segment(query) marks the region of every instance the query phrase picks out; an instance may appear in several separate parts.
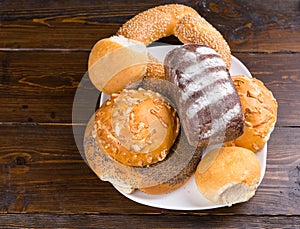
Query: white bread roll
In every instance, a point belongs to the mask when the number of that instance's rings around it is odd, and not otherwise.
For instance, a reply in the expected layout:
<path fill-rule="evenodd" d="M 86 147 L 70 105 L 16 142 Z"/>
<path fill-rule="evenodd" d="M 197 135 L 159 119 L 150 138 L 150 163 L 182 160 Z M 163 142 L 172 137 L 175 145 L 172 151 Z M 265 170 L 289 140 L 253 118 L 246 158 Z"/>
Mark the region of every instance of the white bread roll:
<path fill-rule="evenodd" d="M 261 168 L 260 163 L 255 153 L 247 149 L 239 147 L 225 147 L 221 148 L 218 148 L 211 151 L 201 160 L 197 168 L 195 175 L 196 184 L 199 190 L 206 198 L 215 203 L 230 205 L 247 201 L 254 196 L 256 190 L 259 182 L 261 174 L 260 175 Z"/>
<path fill-rule="evenodd" d="M 232 141 L 225 143 L 226 146 L 237 146 L 241 147 L 246 148 L 254 152 L 258 152 L 264 147 L 265 143 L 269 140 L 271 132 L 273 131 L 277 118 L 277 110 L 278 106 L 276 100 L 273 95 L 271 91 L 259 80 L 255 78 L 251 78 L 241 75 L 232 77 L 234 83 L 237 91 L 239 95 L 242 107 L 243 112 L 245 117 L 245 125 L 244 132 L 241 136 L 237 138 Z"/>
<path fill-rule="evenodd" d="M 119 91 L 127 87 L 128 85 L 136 83 L 140 81 L 146 72 L 148 59 L 146 47 L 143 43 L 120 36 L 114 36 L 100 40 L 95 44 L 90 53 L 88 62 L 89 76 L 91 81 L 97 89 L 107 94 L 111 94 Z"/>

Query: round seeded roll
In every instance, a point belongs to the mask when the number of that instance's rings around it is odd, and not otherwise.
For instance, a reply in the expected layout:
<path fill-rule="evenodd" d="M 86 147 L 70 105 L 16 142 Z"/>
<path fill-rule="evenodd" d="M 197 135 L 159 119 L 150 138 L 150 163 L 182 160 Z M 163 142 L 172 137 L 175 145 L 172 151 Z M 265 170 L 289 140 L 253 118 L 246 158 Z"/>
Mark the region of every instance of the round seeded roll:
<path fill-rule="evenodd" d="M 159 94 L 149 90 L 140 89 L 138 90 L 128 90 L 124 89 L 119 93 L 114 93 L 100 108 L 95 115 L 95 121 L 97 129 L 97 139 L 103 151 L 121 163 L 131 166 L 147 166 L 163 160 L 167 155 L 171 147 L 174 143 L 178 134 L 180 125 L 176 110 Z"/>
<path fill-rule="evenodd" d="M 250 78 L 242 75 L 232 77 L 236 88 L 239 95 L 242 106 L 242 108 L 245 118 L 245 126 L 244 133 L 239 137 L 225 144 L 227 146 L 238 146 L 246 148 L 255 152 L 260 151 L 269 139 L 272 132 L 277 119 L 277 109 L 278 105 L 271 91 L 259 80 L 255 78 Z"/>
<path fill-rule="evenodd" d="M 86 162 L 102 181 L 108 181 L 125 192 L 129 193 L 136 189 L 153 194 L 160 194 L 172 191 L 184 184 L 191 176 L 195 171 L 198 164 L 201 159 L 203 148 L 196 148 L 189 145 L 185 135 L 179 129 L 179 123 L 175 110 L 167 102 L 164 106 L 161 102 L 162 98 L 159 94 L 147 90 L 142 89 L 138 90 L 125 90 L 120 93 L 116 93 L 112 94 L 111 99 L 104 103 L 101 107 L 90 120 L 85 131 L 84 144 Z M 124 133 L 129 135 L 122 139 Z M 157 131 L 152 131 L 154 126 Z M 129 107 L 129 114 L 126 112 Z M 131 129 L 133 133 L 128 133 Z"/>

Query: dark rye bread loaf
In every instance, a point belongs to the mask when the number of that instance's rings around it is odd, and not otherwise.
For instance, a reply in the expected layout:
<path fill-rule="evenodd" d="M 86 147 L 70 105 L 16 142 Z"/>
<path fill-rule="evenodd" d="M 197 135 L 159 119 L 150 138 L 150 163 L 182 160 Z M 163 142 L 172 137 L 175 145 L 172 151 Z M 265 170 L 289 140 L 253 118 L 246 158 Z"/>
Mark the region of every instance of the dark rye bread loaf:
<path fill-rule="evenodd" d="M 179 95 L 175 101 L 183 128 L 190 144 L 194 146 L 203 146 L 221 143 L 235 139 L 243 133 L 244 123 L 244 116 L 241 107 L 240 99 L 224 62 L 218 54 L 212 49 L 206 46 L 195 44 L 189 44 L 178 47 L 169 52 L 164 60 L 166 79 L 174 84 L 178 87 Z"/>

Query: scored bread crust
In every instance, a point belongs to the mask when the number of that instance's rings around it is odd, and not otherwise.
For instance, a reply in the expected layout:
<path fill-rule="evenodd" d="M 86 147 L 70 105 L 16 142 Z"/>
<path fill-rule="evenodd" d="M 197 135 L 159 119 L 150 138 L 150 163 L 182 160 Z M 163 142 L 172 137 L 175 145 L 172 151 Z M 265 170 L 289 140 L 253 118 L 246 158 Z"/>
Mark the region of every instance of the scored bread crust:
<path fill-rule="evenodd" d="M 232 78 L 240 98 L 241 103 L 243 112 L 245 117 L 245 125 L 244 132 L 241 136 L 237 138 L 232 141 L 225 143 L 226 146 L 238 146 L 246 148 L 255 152 L 261 151 L 265 144 L 269 139 L 271 132 L 272 132 L 277 119 L 277 111 L 278 105 L 271 91 L 259 80 L 255 78 L 251 78 L 240 75 L 238 76 L 233 76 Z"/>
<path fill-rule="evenodd" d="M 207 46 L 195 44 L 185 44 L 170 51 L 166 56 L 164 60 L 166 79 L 177 87 L 179 94 L 176 99 L 175 103 L 178 107 L 178 112 L 181 119 L 181 123 L 191 145 L 203 146 L 221 143 L 232 140 L 243 134 L 244 118 L 239 97 L 231 78 L 226 68 L 225 63 L 215 50 Z"/>

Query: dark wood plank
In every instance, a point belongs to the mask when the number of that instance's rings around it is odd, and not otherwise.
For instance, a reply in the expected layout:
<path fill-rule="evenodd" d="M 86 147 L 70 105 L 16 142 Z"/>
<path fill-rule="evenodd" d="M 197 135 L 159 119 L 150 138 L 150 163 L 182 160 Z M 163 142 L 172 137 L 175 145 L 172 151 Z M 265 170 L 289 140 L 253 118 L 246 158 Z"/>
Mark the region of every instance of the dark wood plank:
<path fill-rule="evenodd" d="M 73 214 L 103 213 L 118 214 L 172 213 L 172 210 L 162 210 L 141 205 L 127 199 L 120 194 L 108 183 L 100 181 L 91 171 L 85 163 L 77 149 L 75 144 L 71 126 L 55 126 L 3 125 L 0 128 L 0 213 L 50 213 Z M 255 196 L 249 202 L 231 207 L 212 210 L 193 212 L 193 214 L 202 214 L 206 213 L 217 214 L 279 214 L 300 215 L 300 182 L 299 178 L 300 164 L 298 151 L 300 146 L 300 128 L 276 128 L 269 143 L 268 150 L 267 170 L 264 179 Z"/>
<path fill-rule="evenodd" d="M 23 126 L 25 125 L 13 126 L 0 126 L 0 206 L 0 213 L 23 213 L 48 212 L 71 213 L 137 213 L 158 212 L 158 210 L 148 209 L 142 206 L 129 201 L 116 191 L 109 183 L 100 181 L 93 173 L 85 163 L 77 149 L 74 139 L 71 126 Z M 84 125 L 81 130 L 84 131 Z"/>
<path fill-rule="evenodd" d="M 46 123 L 72 123 L 72 107 L 76 91 L 80 82 L 84 76 L 87 69 L 88 52 L 50 52 L 34 51 L 18 52 L 2 51 L 0 54 L 0 63 L 2 63 L 2 68 L 0 71 L 0 94 L 1 98 L 0 109 L 0 122 L 23 122 Z M 234 53 L 249 69 L 253 75 L 263 81 L 266 85 L 273 93 L 279 103 L 278 121 L 276 125 L 285 126 L 299 126 L 300 122 L 299 118 L 300 114 L 300 110 L 294 108 L 299 106 L 300 90 L 300 85 L 299 81 L 300 69 L 299 64 L 300 54 L 256 54 Z M 98 96 L 98 92 L 87 81 L 82 81 L 84 84 L 83 91 L 85 99 L 80 100 L 80 110 L 76 122 L 86 122 L 95 106 Z M 84 79 L 88 79 L 87 75 Z"/>
<path fill-rule="evenodd" d="M 152 7 L 163 4 L 172 3 L 184 3 L 194 8 L 218 29 L 228 41 L 231 47 L 235 51 L 268 52 L 289 51 L 300 52 L 300 27 L 299 4 L 297 0 L 291 0 L 285 1 L 277 0 L 259 1 L 261 0 L 247 1 L 228 0 L 222 1 L 213 0 L 199 1 L 184 1 L 180 0 L 174 1 L 163 1 L 157 2 L 146 0 L 142 2 L 138 1 L 134 1 L 126 2 L 126 7 L 124 7 L 124 2 L 120 0 L 114 1 L 65 1 L 57 3 L 31 0 L 29 1 L 19 0 L 21 1 L 1 1 L 0 5 L 1 25 L 0 23 L 1 33 L 0 48 L 56 48 L 79 49 L 90 49 L 97 40 L 106 37 L 113 35 L 124 22 L 138 13 Z"/>
<path fill-rule="evenodd" d="M 299 126 L 300 110 L 296 108 L 300 105 L 300 68 L 299 64 L 300 56 L 299 54 L 292 55 L 280 54 L 266 54 L 262 55 L 252 54 L 234 53 L 247 67 L 253 76 L 263 81 L 266 86 L 271 90 L 275 98 L 277 99 L 279 108 L 278 109 L 278 119 L 276 125 L 281 126 Z"/>
<path fill-rule="evenodd" d="M 300 228 L 300 162 L 299 158 L 300 138 L 300 112 L 298 108 L 300 104 L 299 64 L 300 54 L 300 24 L 299 1 L 295 0 L 238 0 L 199 0 L 128 1 L 116 0 L 100 1 L 92 0 L 84 1 L 78 0 L 56 1 L 20 0 L 16 1 L 0 1 L 0 174 L 0 228 L 171 228 Z M 116 191 L 109 183 L 100 181 L 85 163 L 80 154 L 82 137 L 86 121 L 94 111 L 99 93 L 84 76 L 87 69 L 87 60 L 90 49 L 97 40 L 113 35 L 124 22 L 138 13 L 154 6 L 169 3 L 183 3 L 193 7 L 219 30 L 229 42 L 234 54 L 247 66 L 254 76 L 262 80 L 273 93 L 279 103 L 278 121 L 268 146 L 267 170 L 264 179 L 255 196 L 249 202 L 224 208 L 200 211 L 176 211 L 159 209 L 141 205 L 129 200 Z M 75 124 L 72 121 L 73 103 L 78 88 L 87 95 L 78 99 Z M 178 40 L 172 36 L 161 40 L 161 42 L 179 44 Z"/>
<path fill-rule="evenodd" d="M 8 214 L 0 216 L 0 221 L 4 223 L 0 224 L 0 228 L 45 228 L 96 228 L 98 229 L 103 228 L 107 229 L 112 228 L 139 228 L 143 229 L 154 228 L 186 228 L 238 228 L 297 228 L 300 224 L 300 218 L 296 216 L 250 216 L 236 216 L 204 215 L 200 216 L 180 215 L 168 215 L 167 217 L 163 215 L 131 215 L 127 216 L 123 215 L 69 215 L 47 214 Z"/>
<path fill-rule="evenodd" d="M 72 120 L 72 107 L 75 94 L 80 81 L 85 74 L 87 69 L 88 52 L 29 52 L 0 52 L 0 58 L 2 65 L 0 76 L 0 94 L 1 98 L 0 113 L 0 122 L 6 121 L 9 122 L 43 122 L 70 123 Z M 88 98 L 85 105 L 89 106 Z M 90 86 L 92 92 L 94 87 Z"/>
<path fill-rule="evenodd" d="M 299 44 L 300 40 L 300 24 L 299 1 L 295 0 L 288 0 L 284 1 L 278 0 L 269 0 L 261 1 L 257 0 L 253 1 L 241 0 L 226 0 L 222 1 L 214 0 L 209 0 L 207 1 L 196 1 L 199 6 L 198 11 L 221 32 L 228 41 L 233 51 L 242 51 L 251 52 L 260 51 L 267 52 L 286 51 L 288 50 L 298 52 L 300 48 Z"/>
<path fill-rule="evenodd" d="M 260 214 L 267 212 L 267 214 L 284 214 L 291 215 L 295 214 L 298 215 L 300 210 L 299 206 L 300 204 L 300 155 L 298 152 L 300 145 L 297 139 L 300 138 L 300 128 L 275 128 L 268 143 L 267 162 L 267 169 L 262 183 L 253 199 L 246 203 L 234 206 L 231 208 L 224 208 L 220 210 L 224 213 L 228 213 L 234 211 L 252 214 L 256 214 L 253 212 L 257 212 Z M 289 214 L 290 210 L 294 213 Z"/>

